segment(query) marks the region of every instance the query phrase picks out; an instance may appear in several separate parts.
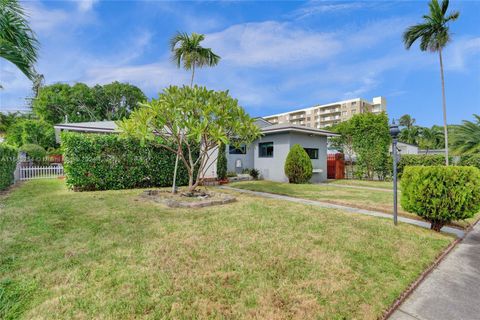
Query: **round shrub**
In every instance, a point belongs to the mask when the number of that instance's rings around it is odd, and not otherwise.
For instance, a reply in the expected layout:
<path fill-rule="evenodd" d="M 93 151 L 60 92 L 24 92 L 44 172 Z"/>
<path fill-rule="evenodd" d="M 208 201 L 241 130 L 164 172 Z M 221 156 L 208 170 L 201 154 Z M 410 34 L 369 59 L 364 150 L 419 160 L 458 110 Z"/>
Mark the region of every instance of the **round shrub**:
<path fill-rule="evenodd" d="M 258 179 L 260 174 L 259 170 L 258 170 L 254 168 L 253 168 L 249 170 L 249 173 L 251 177 L 255 180 L 257 180 Z"/>
<path fill-rule="evenodd" d="M 312 178 L 313 169 L 311 161 L 308 155 L 302 146 L 297 144 L 293 145 L 288 154 L 285 163 L 284 171 L 289 180 L 290 183 L 306 183 Z"/>
<path fill-rule="evenodd" d="M 34 144 L 26 144 L 19 148 L 19 151 L 26 153 L 28 160 L 32 161 L 36 164 L 41 165 L 45 163 L 46 161 L 46 157 L 47 153 L 45 149 L 42 147 L 38 145 Z"/>
<path fill-rule="evenodd" d="M 431 229 L 438 231 L 446 224 L 455 220 L 463 220 L 471 217 L 476 213 L 480 211 L 480 170 L 474 167 L 458 166 L 406 166 L 401 181 L 402 190 L 401 197 L 401 203 L 404 209 L 410 212 L 413 212 L 431 223 Z"/>

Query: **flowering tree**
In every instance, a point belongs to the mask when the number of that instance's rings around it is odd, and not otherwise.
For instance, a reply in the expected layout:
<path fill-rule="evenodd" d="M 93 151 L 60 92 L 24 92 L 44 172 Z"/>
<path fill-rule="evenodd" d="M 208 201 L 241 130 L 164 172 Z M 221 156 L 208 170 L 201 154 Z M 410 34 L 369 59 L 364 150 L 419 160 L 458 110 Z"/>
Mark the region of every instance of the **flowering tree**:
<path fill-rule="evenodd" d="M 158 99 L 153 99 L 148 103 L 140 104 L 140 108 L 134 111 L 129 118 L 118 123 L 123 134 L 140 139 L 142 143 L 146 140 L 152 141 L 176 154 L 183 163 L 189 173 L 189 192 L 194 192 L 202 179 L 203 175 L 216 160 L 217 155 L 212 151 L 221 143 L 238 145 L 250 143 L 260 136 L 260 130 L 242 107 L 238 105 L 238 101 L 232 98 L 227 91 L 213 91 L 204 87 L 170 86 L 161 92 Z"/>

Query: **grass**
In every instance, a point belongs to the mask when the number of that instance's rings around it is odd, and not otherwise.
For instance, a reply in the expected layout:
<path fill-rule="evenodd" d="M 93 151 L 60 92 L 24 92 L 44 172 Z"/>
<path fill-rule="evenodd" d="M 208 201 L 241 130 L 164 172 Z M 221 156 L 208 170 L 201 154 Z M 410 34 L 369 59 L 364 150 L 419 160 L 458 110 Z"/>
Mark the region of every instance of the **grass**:
<path fill-rule="evenodd" d="M 0 199 L 0 319 L 7 319 L 108 319 L 225 319 L 255 318 L 278 319 L 377 319 L 453 239 L 447 236 L 405 224 L 393 227 L 390 221 L 297 204 L 239 195 L 236 204 L 197 209 L 169 209 L 158 203 L 140 201 L 141 190 L 131 190 L 76 193 L 68 190 L 61 180 L 29 181 Z"/>
<path fill-rule="evenodd" d="M 301 198 L 326 202 L 382 212 L 392 214 L 393 210 L 393 193 L 380 190 L 376 190 L 356 188 L 347 188 L 333 185 L 323 184 L 294 184 L 275 182 L 262 180 L 258 181 L 237 182 L 230 184 L 233 187 L 255 191 L 267 192 Z M 465 228 L 476 222 L 480 218 L 480 213 L 474 217 L 466 220 L 453 222 L 451 225 L 461 228 Z M 402 209 L 400 201 L 400 193 L 398 196 L 399 215 L 415 219 L 421 219 L 416 214 L 408 212 Z M 370 183 L 373 181 L 369 181 L 365 183 Z"/>
<path fill-rule="evenodd" d="M 384 189 L 393 190 L 393 182 L 391 181 L 374 181 L 360 180 L 344 179 L 340 179 L 338 180 L 328 180 L 327 183 L 331 183 L 341 185 L 355 186 L 364 187 L 368 187 Z M 398 182 L 398 188 L 400 191 L 400 182 Z"/>

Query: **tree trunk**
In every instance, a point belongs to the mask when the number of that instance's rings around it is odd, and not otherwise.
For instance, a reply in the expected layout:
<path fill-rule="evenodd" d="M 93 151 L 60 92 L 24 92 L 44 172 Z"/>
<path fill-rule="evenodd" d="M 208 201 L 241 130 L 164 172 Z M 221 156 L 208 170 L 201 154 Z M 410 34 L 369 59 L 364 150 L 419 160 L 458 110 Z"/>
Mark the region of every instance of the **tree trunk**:
<path fill-rule="evenodd" d="M 193 63 L 192 69 L 191 84 L 190 86 L 193 87 L 193 83 L 195 71 L 195 63 Z"/>
<path fill-rule="evenodd" d="M 447 167 L 449 164 L 448 141 L 448 135 L 447 122 L 446 103 L 445 90 L 444 75 L 443 64 L 442 53 L 442 49 L 440 48 L 439 52 L 439 56 L 441 75 L 442 94 L 443 108 L 443 116 L 444 126 L 445 148 L 445 161 Z"/>
<path fill-rule="evenodd" d="M 435 221 L 431 221 L 431 230 L 435 230 L 434 231 L 440 232 L 441 228 L 445 225 L 445 222 L 443 221 L 433 220 Z"/>

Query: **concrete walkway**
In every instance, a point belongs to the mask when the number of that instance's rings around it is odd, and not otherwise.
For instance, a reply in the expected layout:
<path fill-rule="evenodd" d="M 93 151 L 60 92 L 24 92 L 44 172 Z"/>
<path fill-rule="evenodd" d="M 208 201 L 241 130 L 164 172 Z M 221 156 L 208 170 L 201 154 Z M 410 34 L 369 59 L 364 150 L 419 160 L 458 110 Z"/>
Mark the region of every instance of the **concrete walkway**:
<path fill-rule="evenodd" d="M 388 320 L 473 320 L 480 319 L 480 222 L 473 229 L 424 280 L 392 315 Z"/>
<path fill-rule="evenodd" d="M 253 191 L 235 188 L 227 186 L 220 186 L 219 188 L 262 197 L 267 198 L 282 200 L 298 203 L 328 208 L 337 209 L 347 212 L 372 216 L 376 217 L 385 218 L 393 220 L 393 216 L 385 213 L 357 208 L 334 204 L 319 201 L 303 199 L 299 198 L 275 194 L 263 192 Z M 430 224 L 424 221 L 407 218 L 399 216 L 398 221 L 430 229 Z M 443 227 L 442 232 L 453 234 L 458 237 L 463 237 L 465 233 L 459 229 L 448 227 Z"/>
<path fill-rule="evenodd" d="M 380 188 L 376 187 L 361 186 L 353 185 L 347 185 L 331 183 L 326 183 L 322 182 L 324 183 L 318 183 L 318 185 L 327 186 L 331 186 L 348 188 L 361 189 L 365 190 L 380 191 L 388 192 L 392 193 L 393 191 L 393 189 Z M 398 194 L 399 193 L 402 191 L 398 190 Z"/>

